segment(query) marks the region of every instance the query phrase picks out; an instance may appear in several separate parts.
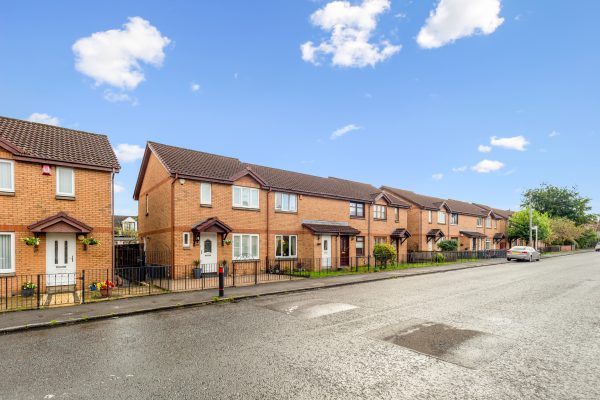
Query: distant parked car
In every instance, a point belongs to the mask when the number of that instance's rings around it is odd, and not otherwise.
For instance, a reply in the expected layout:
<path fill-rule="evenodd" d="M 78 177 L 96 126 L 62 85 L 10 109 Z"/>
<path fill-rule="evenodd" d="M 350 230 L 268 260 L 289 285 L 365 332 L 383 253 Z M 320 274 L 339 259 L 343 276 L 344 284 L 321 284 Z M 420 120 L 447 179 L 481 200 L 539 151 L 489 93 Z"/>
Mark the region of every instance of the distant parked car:
<path fill-rule="evenodd" d="M 596 244 L 595 249 L 596 252 L 600 252 L 600 242 Z"/>
<path fill-rule="evenodd" d="M 507 260 L 509 261 L 513 260 L 524 261 L 530 261 L 528 262 L 536 261 L 540 261 L 541 257 L 540 252 L 533 248 L 528 246 L 515 246 L 507 251 Z"/>

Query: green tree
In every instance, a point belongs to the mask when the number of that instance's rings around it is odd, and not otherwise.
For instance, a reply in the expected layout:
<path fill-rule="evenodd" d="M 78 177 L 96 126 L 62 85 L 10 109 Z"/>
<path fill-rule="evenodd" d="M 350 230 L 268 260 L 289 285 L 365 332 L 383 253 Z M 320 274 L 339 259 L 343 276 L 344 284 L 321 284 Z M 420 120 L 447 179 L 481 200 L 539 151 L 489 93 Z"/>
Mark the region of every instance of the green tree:
<path fill-rule="evenodd" d="M 458 249 L 458 242 L 455 240 L 445 240 L 438 243 L 438 245 L 439 249 L 443 251 L 457 251 Z"/>
<path fill-rule="evenodd" d="M 549 238 L 550 242 L 554 245 L 572 244 L 576 243 L 576 240 L 583 234 L 584 230 L 583 228 L 576 225 L 574 221 L 563 217 L 559 217 L 550 219 L 551 234 Z"/>
<path fill-rule="evenodd" d="M 544 183 L 538 188 L 530 189 L 524 192 L 522 202 L 522 207 L 530 207 L 542 213 L 546 213 L 550 218 L 557 218 L 561 217 L 569 219 L 580 225 L 592 222 L 598 217 L 590 212 L 592 208 L 590 204 L 591 199 L 581 196 L 576 187 L 571 188 L 565 187 L 560 187 Z"/>
<path fill-rule="evenodd" d="M 396 259 L 396 251 L 395 247 L 389 244 L 383 243 L 379 243 L 374 246 L 373 254 L 376 260 L 382 263 L 382 265 L 386 266 L 388 261 Z"/>
<path fill-rule="evenodd" d="M 590 248 L 594 246 L 599 241 L 596 232 L 592 229 L 585 229 L 581 235 L 576 239 L 577 245 L 581 248 Z"/>
<path fill-rule="evenodd" d="M 524 209 L 513 214 L 509 219 L 508 236 L 510 240 L 519 239 L 529 241 L 529 209 Z M 551 232 L 549 215 L 533 210 L 533 226 L 538 225 L 538 239 L 545 241 L 550 237 Z M 534 240 L 535 238 L 535 231 L 534 233 Z"/>

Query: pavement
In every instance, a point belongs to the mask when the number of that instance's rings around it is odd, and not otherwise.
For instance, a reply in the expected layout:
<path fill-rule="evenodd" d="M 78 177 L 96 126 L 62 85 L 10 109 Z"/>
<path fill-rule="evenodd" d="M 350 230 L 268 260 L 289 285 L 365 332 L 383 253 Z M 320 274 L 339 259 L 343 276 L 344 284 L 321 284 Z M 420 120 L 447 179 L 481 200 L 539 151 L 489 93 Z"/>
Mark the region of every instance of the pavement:
<path fill-rule="evenodd" d="M 409 279 L 389 279 L 317 290 L 258 297 L 239 302 L 116 318 L 0 336 L 0 357 L 3 367 L 0 382 L 0 399 L 91 399 L 101 397 L 116 399 L 374 399 L 600 399 L 600 253 L 586 253 L 545 259 L 537 263 L 511 263 L 414 276 Z"/>
<path fill-rule="evenodd" d="M 196 307 L 216 303 L 220 301 L 214 298 L 218 295 L 218 290 L 204 290 L 135 297 L 105 301 L 101 301 L 79 305 L 0 313 L 0 335 L 32 329 L 50 328 L 68 324 L 81 323 L 96 320 L 178 308 Z M 288 281 L 281 281 L 258 285 L 226 288 L 225 292 L 226 300 L 240 300 L 262 296 L 328 288 L 389 279 L 395 279 L 426 274 L 439 273 L 506 263 L 505 259 L 491 259 L 471 262 L 384 272 L 326 277 L 315 279 L 303 279 Z M 574 253 L 555 253 L 546 257 L 556 257 Z"/>

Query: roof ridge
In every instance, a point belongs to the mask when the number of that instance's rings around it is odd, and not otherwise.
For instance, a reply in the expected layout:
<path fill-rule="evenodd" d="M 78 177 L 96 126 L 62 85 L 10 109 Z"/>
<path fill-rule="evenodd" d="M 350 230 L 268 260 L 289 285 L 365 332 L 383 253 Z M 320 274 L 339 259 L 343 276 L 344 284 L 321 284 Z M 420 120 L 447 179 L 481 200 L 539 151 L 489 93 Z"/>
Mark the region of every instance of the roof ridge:
<path fill-rule="evenodd" d="M 151 141 L 147 141 L 148 144 L 164 146 L 181 150 L 204 154 L 213 156 L 225 158 L 238 161 L 242 164 L 245 164 L 239 158 L 235 157 L 226 156 L 219 154 L 206 152 L 198 150 L 167 144 Z"/>
<path fill-rule="evenodd" d="M 11 117 L 1 116 L 0 115 L 0 119 L 12 120 L 20 123 L 24 123 L 41 126 L 47 127 L 51 129 L 66 130 L 74 133 L 88 135 L 104 137 L 108 138 L 108 135 L 102 133 L 98 133 L 80 130 L 54 125 L 37 122 L 26 120 Z"/>

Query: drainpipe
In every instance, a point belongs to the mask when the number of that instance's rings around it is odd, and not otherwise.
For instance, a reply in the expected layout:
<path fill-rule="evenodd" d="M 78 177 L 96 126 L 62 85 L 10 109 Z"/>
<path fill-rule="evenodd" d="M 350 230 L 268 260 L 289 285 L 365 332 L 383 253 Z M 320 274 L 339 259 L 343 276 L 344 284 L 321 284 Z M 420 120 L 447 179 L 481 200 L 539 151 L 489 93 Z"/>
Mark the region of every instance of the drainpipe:
<path fill-rule="evenodd" d="M 369 203 L 368 206 L 368 213 L 367 217 L 368 225 L 368 251 L 367 255 L 370 256 L 371 254 L 371 203 Z"/>
<path fill-rule="evenodd" d="M 269 217 L 271 209 L 270 208 L 270 195 L 272 192 L 272 188 L 270 187 L 268 188 L 266 206 L 267 207 L 266 226 L 267 243 L 266 248 L 266 262 L 268 263 L 270 251 L 270 234 L 269 236 L 270 231 L 269 227 L 270 225 L 269 223 L 270 219 Z M 298 206 L 298 202 L 296 202 L 297 207 Z M 298 246 L 298 243 L 296 243 L 296 246 Z"/>
<path fill-rule="evenodd" d="M 423 210 L 422 208 L 420 212 L 419 225 L 419 235 L 418 246 L 417 251 L 421 251 L 421 241 L 423 236 L 422 233 L 422 218 Z"/>
<path fill-rule="evenodd" d="M 174 190 L 175 184 L 178 179 L 178 174 L 175 174 L 175 176 L 171 183 L 171 276 L 174 277 L 175 257 L 175 199 Z"/>
<path fill-rule="evenodd" d="M 111 174 L 111 219 L 110 223 L 111 231 L 110 229 L 111 235 L 111 242 L 112 246 L 111 259 L 112 270 L 114 271 L 115 266 L 116 252 L 114 238 L 114 184 L 115 174 L 115 170 L 113 167 Z"/>

